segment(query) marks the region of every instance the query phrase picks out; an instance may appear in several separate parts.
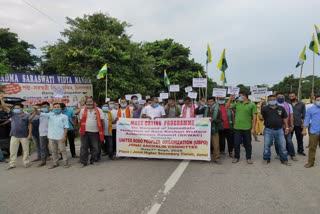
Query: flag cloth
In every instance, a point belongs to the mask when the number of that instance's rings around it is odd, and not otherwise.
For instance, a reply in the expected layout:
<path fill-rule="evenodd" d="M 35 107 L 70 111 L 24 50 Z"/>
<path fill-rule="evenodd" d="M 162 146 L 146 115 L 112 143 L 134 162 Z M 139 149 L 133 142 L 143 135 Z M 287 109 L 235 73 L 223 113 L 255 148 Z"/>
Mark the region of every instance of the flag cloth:
<path fill-rule="evenodd" d="M 306 47 L 305 45 L 300 55 L 299 60 L 296 66 L 296 68 L 303 64 L 306 59 L 306 53 L 305 55 Z"/>
<path fill-rule="evenodd" d="M 207 62 L 207 64 L 212 62 L 212 55 L 209 43 L 207 46 L 207 54 L 206 52 L 207 58 L 206 64 Z"/>
<path fill-rule="evenodd" d="M 315 40 L 314 33 L 312 36 L 312 41 L 310 42 L 309 49 L 313 51 L 314 53 L 319 55 L 319 50 L 317 42 Z"/>
<path fill-rule="evenodd" d="M 105 64 L 100 70 L 98 74 L 97 75 L 97 79 L 100 79 L 104 78 L 104 77 L 107 73 L 107 64 Z"/>
<path fill-rule="evenodd" d="M 319 45 L 320 43 L 320 31 L 317 25 L 313 25 L 315 26 L 316 34 L 318 42 Z"/>
<path fill-rule="evenodd" d="M 166 72 L 166 70 L 164 70 L 164 86 L 167 87 L 170 85 L 170 82 Z"/>
<path fill-rule="evenodd" d="M 224 82 L 224 83 L 228 82 L 226 81 L 225 72 L 228 67 L 228 66 L 225 55 L 225 48 L 223 51 L 220 59 L 217 66 L 218 69 L 221 70 L 220 81 Z"/>

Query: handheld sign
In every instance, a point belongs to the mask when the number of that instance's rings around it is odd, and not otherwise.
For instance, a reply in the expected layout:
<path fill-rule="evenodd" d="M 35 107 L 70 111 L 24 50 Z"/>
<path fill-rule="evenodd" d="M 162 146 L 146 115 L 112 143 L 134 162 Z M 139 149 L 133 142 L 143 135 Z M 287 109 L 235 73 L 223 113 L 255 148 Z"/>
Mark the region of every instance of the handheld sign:
<path fill-rule="evenodd" d="M 159 103 L 163 102 L 162 98 L 160 97 L 158 97 L 158 99 Z"/>
<path fill-rule="evenodd" d="M 193 82 L 192 86 L 196 88 L 202 88 L 200 87 L 206 88 L 207 86 L 207 79 L 205 78 L 193 78 Z"/>
<path fill-rule="evenodd" d="M 169 95 L 168 93 L 160 93 L 160 98 L 164 99 L 168 99 Z"/>
<path fill-rule="evenodd" d="M 253 89 L 251 92 L 251 94 L 255 97 L 261 97 L 268 96 L 268 95 L 267 91 L 268 92 L 267 88 L 256 88 L 258 89 Z"/>
<path fill-rule="evenodd" d="M 189 86 L 185 88 L 185 92 L 187 93 L 193 90 L 192 89 L 192 88 L 193 87 Z"/>
<path fill-rule="evenodd" d="M 193 98 L 191 99 L 196 99 L 197 98 L 197 94 L 199 93 L 196 92 L 188 92 L 188 97 Z"/>
<path fill-rule="evenodd" d="M 238 87 L 234 87 L 230 86 L 229 88 L 228 86 L 228 92 L 226 93 L 231 94 L 239 95 L 237 94 L 239 94 L 240 88 Z"/>
<path fill-rule="evenodd" d="M 109 102 L 110 100 L 110 98 L 105 98 L 105 102 Z"/>
<path fill-rule="evenodd" d="M 180 90 L 179 85 L 170 85 L 169 88 L 169 92 L 179 92 Z"/>
<path fill-rule="evenodd" d="M 125 95 L 125 99 L 128 101 L 131 100 L 132 95 L 130 93 L 129 95 Z"/>
<path fill-rule="evenodd" d="M 212 94 L 212 96 L 217 97 L 226 97 L 227 91 L 227 89 L 219 88 L 214 88 Z"/>

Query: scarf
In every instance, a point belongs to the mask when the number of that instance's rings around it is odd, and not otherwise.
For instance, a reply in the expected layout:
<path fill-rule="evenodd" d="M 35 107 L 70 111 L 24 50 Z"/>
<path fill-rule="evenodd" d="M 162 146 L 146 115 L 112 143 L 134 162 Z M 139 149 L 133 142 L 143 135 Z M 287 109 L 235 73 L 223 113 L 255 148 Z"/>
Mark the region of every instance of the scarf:
<path fill-rule="evenodd" d="M 195 118 L 195 108 L 194 104 L 191 104 L 190 113 L 190 118 Z M 182 118 L 186 118 L 187 112 L 188 107 L 185 105 L 184 104 L 182 114 Z"/>
<path fill-rule="evenodd" d="M 104 140 L 104 132 L 103 127 L 101 121 L 100 114 L 95 104 L 94 106 L 94 110 L 96 114 L 97 119 L 97 123 L 99 131 L 99 138 L 102 143 Z M 89 108 L 85 107 L 81 122 L 80 129 L 80 134 L 84 136 L 86 132 L 86 123 L 87 119 L 88 109 Z"/>
<path fill-rule="evenodd" d="M 290 128 L 291 124 L 291 120 L 290 116 L 291 112 L 290 111 L 290 107 L 288 103 L 286 102 L 284 102 L 284 107 L 288 116 L 288 125 Z"/>
<path fill-rule="evenodd" d="M 111 135 L 112 135 L 112 115 L 110 111 L 107 111 L 106 113 L 108 117 L 108 134 Z"/>
<path fill-rule="evenodd" d="M 215 134 L 218 131 L 223 129 L 222 124 L 222 122 L 221 122 L 218 124 L 216 124 L 213 120 L 211 123 L 211 134 Z M 214 119 L 216 119 L 219 111 L 219 105 L 215 104 L 212 108 L 214 109 L 214 111 L 211 118 Z M 208 117 L 209 113 L 210 107 L 205 108 L 204 117 Z M 218 127 L 215 126 L 218 125 Z"/>
<path fill-rule="evenodd" d="M 129 107 L 126 107 L 125 112 L 126 118 L 131 118 L 131 112 Z M 120 118 L 122 117 L 121 110 L 121 108 L 119 108 L 117 112 L 117 117 Z"/>
<path fill-rule="evenodd" d="M 226 109 L 229 126 L 229 129 L 233 129 L 234 117 L 234 112 L 229 108 Z"/>

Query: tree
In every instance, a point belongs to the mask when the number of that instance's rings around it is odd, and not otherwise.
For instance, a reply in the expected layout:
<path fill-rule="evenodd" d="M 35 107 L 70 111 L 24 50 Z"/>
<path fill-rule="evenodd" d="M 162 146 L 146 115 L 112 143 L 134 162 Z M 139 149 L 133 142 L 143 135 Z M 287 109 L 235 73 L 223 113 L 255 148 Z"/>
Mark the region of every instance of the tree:
<path fill-rule="evenodd" d="M 23 40 L 19 40 L 17 34 L 10 32 L 8 28 L 0 28 L 0 74 L 11 72 L 25 72 L 32 71 L 36 65 L 39 59 L 34 55 L 31 54 L 30 49 L 36 48 L 32 45 Z"/>

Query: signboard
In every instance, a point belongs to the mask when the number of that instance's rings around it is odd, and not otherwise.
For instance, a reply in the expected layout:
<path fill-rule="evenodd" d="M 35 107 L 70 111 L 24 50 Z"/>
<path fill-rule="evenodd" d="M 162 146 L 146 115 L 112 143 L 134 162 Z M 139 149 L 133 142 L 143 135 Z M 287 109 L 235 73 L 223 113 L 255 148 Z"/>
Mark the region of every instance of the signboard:
<path fill-rule="evenodd" d="M 197 97 L 197 92 L 188 92 L 188 97 L 193 98 L 191 99 L 196 99 Z"/>
<path fill-rule="evenodd" d="M 171 118 L 165 118 L 153 120 L 143 119 L 119 118 L 117 125 L 117 157 L 133 157 L 150 158 L 173 159 L 178 159 L 201 160 L 210 161 L 210 143 L 211 123 L 209 122 L 209 118 L 192 118 L 188 119 L 184 118 L 179 118 L 175 119 Z"/>
<path fill-rule="evenodd" d="M 267 88 L 255 88 L 257 89 L 252 89 L 251 94 L 252 96 L 257 97 L 262 97 L 267 96 L 268 92 Z"/>
<path fill-rule="evenodd" d="M 240 88 L 238 87 L 228 87 L 228 92 L 226 93 L 231 94 L 239 95 Z"/>
<path fill-rule="evenodd" d="M 193 90 L 192 89 L 192 88 L 193 87 L 189 86 L 185 88 L 185 92 L 187 93 Z"/>
<path fill-rule="evenodd" d="M 168 93 L 160 93 L 160 98 L 164 99 L 168 99 L 169 95 Z"/>
<path fill-rule="evenodd" d="M 219 88 L 214 88 L 212 94 L 212 96 L 217 97 L 226 97 L 227 91 L 227 89 Z"/>
<path fill-rule="evenodd" d="M 205 78 L 193 78 L 193 82 L 192 86 L 196 88 L 200 88 L 203 87 L 203 88 L 207 87 L 207 79 Z"/>
<path fill-rule="evenodd" d="M 92 85 L 91 80 L 84 77 L 66 76 L 46 75 L 24 74 L 13 74 L 0 75 L 0 84 L 4 86 L 4 95 L 12 97 L 18 97 L 27 100 L 23 103 L 26 105 L 31 105 L 44 102 L 48 102 L 52 104 L 56 102 L 64 102 L 68 106 L 72 106 L 79 107 L 84 104 L 84 101 L 87 96 L 93 96 L 93 89 Z"/>
<path fill-rule="evenodd" d="M 131 100 L 132 95 L 130 94 L 126 95 L 125 94 L 125 98 L 127 101 Z M 120 101 L 119 100 L 119 102 L 120 102 Z"/>
<path fill-rule="evenodd" d="M 170 85 L 169 88 L 169 92 L 179 92 L 180 90 L 179 85 Z"/>

